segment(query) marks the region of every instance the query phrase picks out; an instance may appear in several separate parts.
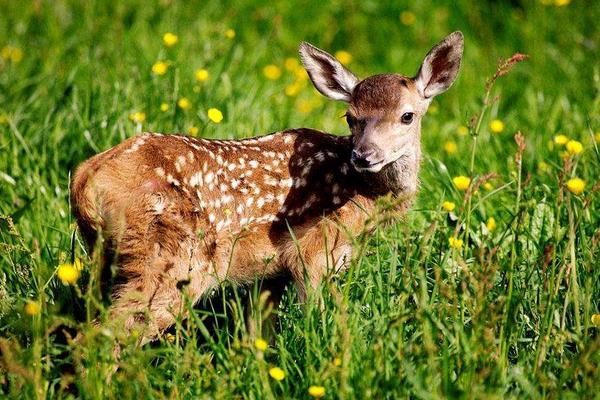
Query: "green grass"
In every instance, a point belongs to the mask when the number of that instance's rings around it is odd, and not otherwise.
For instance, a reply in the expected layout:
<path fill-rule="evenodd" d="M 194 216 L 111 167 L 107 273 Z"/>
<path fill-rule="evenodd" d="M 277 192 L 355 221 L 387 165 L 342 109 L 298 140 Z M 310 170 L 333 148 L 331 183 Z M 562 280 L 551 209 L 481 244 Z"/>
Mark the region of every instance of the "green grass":
<path fill-rule="evenodd" d="M 599 210 L 600 151 L 594 137 L 600 130 L 599 1 L 576 1 L 561 7 L 528 0 L 487 4 L 477 1 L 380 2 L 376 1 L 296 2 L 158 2 L 0 1 L 0 49 L 9 46 L 22 49 L 22 60 L 0 60 L 0 398 L 307 398 L 309 385 L 323 385 L 326 398 L 599 398 L 600 337 L 591 315 L 600 313 Z M 107 385 L 115 332 L 91 328 L 85 306 L 95 299 L 83 283 L 95 268 L 75 232 L 68 199 L 69 176 L 80 162 L 140 131 L 183 132 L 194 126 L 199 136 L 217 138 L 247 137 L 293 127 L 310 127 L 344 135 L 343 104 L 318 99 L 308 84 L 295 97 L 283 94 L 295 77 L 283 67 L 285 58 L 296 57 L 297 44 L 303 39 L 329 51 L 347 50 L 354 58 L 348 66 L 360 76 L 391 71 L 413 75 L 429 47 L 453 30 L 463 30 L 466 42 L 463 66 L 456 84 L 434 102 L 424 122 L 420 197 L 408 216 L 355 243 L 365 250 L 348 271 L 330 281 L 323 287 L 324 311 L 313 302 L 300 306 L 292 288 L 287 289 L 270 347 L 264 354 L 258 352 L 246 330 L 240 297 L 245 292 L 228 286 L 192 310 L 192 316 L 171 331 L 172 337 L 138 348 L 134 338 L 125 338 L 119 369 Z M 488 106 L 484 105 L 486 79 L 495 72 L 497 61 L 518 52 L 532 56 L 494 84 Z M 77 287 L 64 287 L 55 276 L 57 265 L 78 256 L 85 262 L 84 276 Z M 477 178 L 493 172 L 492 190 L 481 188 L 472 197 L 453 188 L 452 177 L 463 174 Z M 561 155 L 564 147 L 549 144 L 559 132 L 583 143 L 584 152 L 565 160 Z M 577 196 L 566 190 L 566 180 L 576 176 L 586 180 L 585 192 Z M 521 130 L 526 144 L 521 167 L 514 161 L 518 150 L 513 134 Z M 483 111 L 480 128 L 462 137 L 458 130 Z M 165 76 L 152 76 L 151 66 L 160 59 L 171 63 Z M 282 68 L 282 77 L 271 82 L 262 71 L 270 63 Z M 210 123 L 206 111 L 214 106 L 225 114 L 221 124 Z M 161 43 L 164 32 L 176 32 L 180 41 L 169 49 Z M 42 306 L 37 317 L 26 315 L 24 307 L 28 299 Z M 282 368 L 287 376 L 279 383 L 267 375 L 273 365 Z M 488 129 L 491 119 L 502 119 L 506 129 L 495 135 Z M 194 70 L 205 67 L 211 75 L 207 82 L 195 82 Z M 449 249 L 448 239 L 456 234 L 465 241 L 461 249 Z M 399 16 L 406 10 L 417 16 L 413 24 L 403 25 Z M 140 127 L 128 118 L 136 110 L 147 115 Z M 67 339 L 80 330 L 89 338 L 81 345 Z M 182 96 L 191 100 L 191 109 L 182 111 L 175 105 Z M 451 216 L 440 207 L 445 199 L 458 205 Z M 456 142 L 457 154 L 446 154 L 443 143 Z M 491 233 L 484 226 L 490 216 L 498 222 Z M 237 35 L 232 40 L 224 34 L 231 27 Z M 159 110 L 163 101 L 169 105 L 167 113 Z"/>

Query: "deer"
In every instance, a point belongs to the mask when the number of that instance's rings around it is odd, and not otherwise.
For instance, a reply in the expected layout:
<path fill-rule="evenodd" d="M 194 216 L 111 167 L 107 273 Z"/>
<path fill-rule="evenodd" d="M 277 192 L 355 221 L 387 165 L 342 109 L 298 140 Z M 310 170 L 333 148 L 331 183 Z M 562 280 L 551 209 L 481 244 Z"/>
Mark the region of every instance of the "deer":
<path fill-rule="evenodd" d="M 104 259 L 116 269 L 115 283 L 111 289 L 111 304 L 107 312 L 109 320 L 119 320 L 123 328 L 142 330 L 144 342 L 154 340 L 173 324 L 186 296 L 195 303 L 225 280 L 246 285 L 258 279 L 288 274 L 296 285 L 300 301 L 304 302 L 327 274 L 335 274 L 347 268 L 352 256 L 352 236 L 363 230 L 380 197 L 391 196 L 400 200 L 396 206 L 402 214 L 409 209 L 418 191 L 418 175 L 421 156 L 421 122 L 433 98 L 447 90 L 458 76 L 465 41 L 461 32 L 454 32 L 435 45 L 427 54 L 414 78 L 394 73 L 374 75 L 361 80 L 333 56 L 305 42 L 300 43 L 299 52 L 302 63 L 316 89 L 327 98 L 347 103 L 346 119 L 351 134 L 340 136 L 306 128 L 286 130 L 262 136 L 237 140 L 212 140 L 176 134 L 146 133 L 136 135 L 82 163 L 76 170 L 71 183 L 71 203 L 81 236 L 88 247 L 112 255 Z"/>

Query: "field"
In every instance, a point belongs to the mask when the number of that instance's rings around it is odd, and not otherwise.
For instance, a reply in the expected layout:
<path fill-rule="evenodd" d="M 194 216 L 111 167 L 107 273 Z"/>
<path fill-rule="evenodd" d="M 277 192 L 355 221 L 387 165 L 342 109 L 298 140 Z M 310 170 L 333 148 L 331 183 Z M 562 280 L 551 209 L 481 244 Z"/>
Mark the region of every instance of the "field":
<path fill-rule="evenodd" d="M 380 2 L 376 1 L 295 2 L 145 1 L 0 1 L 0 397 L 11 398 L 343 398 L 600 398 L 600 63 L 600 1 L 557 0 Z M 206 138 L 243 138 L 295 127 L 307 127 L 345 135 L 344 104 L 325 99 L 314 90 L 298 63 L 297 46 L 303 39 L 333 53 L 360 77 L 388 71 L 413 76 L 430 47 L 456 29 L 465 34 L 465 54 L 459 77 L 452 88 L 433 102 L 423 124 L 420 195 L 409 214 L 356 239 L 356 257 L 348 271 L 328 280 L 308 304 L 301 305 L 292 286 L 287 287 L 273 331 L 265 324 L 257 340 L 246 330 L 245 297 L 260 305 L 259 283 L 242 289 L 226 283 L 211 297 L 192 308 L 190 318 L 180 322 L 157 342 L 137 347 L 135 333 L 126 338 L 116 330 L 95 328 L 90 322 L 107 308 L 97 291 L 97 260 L 89 257 L 76 230 L 69 203 L 69 179 L 78 163 L 142 131 L 179 132 Z M 494 81 L 499 63 L 518 52 L 530 57 L 505 68 Z M 112 347 L 117 339 L 123 344 L 116 374 Z M 269 313 L 257 304 L 258 321 Z M 78 331 L 86 334 L 83 342 L 72 341 Z"/>

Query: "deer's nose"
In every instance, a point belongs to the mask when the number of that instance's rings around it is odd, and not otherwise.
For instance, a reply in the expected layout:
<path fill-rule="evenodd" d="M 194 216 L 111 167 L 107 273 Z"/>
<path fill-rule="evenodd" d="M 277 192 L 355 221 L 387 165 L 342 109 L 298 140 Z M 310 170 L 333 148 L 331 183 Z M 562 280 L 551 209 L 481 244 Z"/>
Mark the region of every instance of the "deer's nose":
<path fill-rule="evenodd" d="M 354 148 L 351 155 L 351 161 L 356 167 L 361 168 L 367 168 L 374 164 L 374 159 L 375 151 L 373 150 L 362 151 L 358 151 Z"/>

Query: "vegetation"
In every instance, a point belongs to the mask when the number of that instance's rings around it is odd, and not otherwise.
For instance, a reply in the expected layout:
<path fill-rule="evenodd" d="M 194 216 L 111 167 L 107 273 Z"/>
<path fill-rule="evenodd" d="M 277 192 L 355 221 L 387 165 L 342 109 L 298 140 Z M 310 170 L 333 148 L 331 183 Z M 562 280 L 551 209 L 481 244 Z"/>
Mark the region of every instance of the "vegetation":
<path fill-rule="evenodd" d="M 452 1 L 386 2 L 353 0 L 328 2 L 192 1 L 0 1 L 0 397 L 15 398 L 508 398 L 598 398 L 600 347 L 600 195 L 600 54 L 600 1 L 516 0 L 509 2 Z M 249 137 L 292 127 L 309 127 L 344 135 L 343 105 L 318 97 L 299 66 L 296 48 L 303 39 L 334 53 L 360 76 L 392 71 L 413 75 L 429 47 L 455 29 L 465 33 L 465 59 L 456 85 L 433 102 L 424 122 L 420 197 L 408 216 L 356 239 L 357 256 L 349 271 L 329 280 L 322 288 L 323 310 L 315 299 L 301 306 L 292 287 L 286 291 L 274 332 L 256 340 L 246 331 L 243 297 L 251 297 L 260 311 L 259 283 L 244 289 L 227 286 L 192 309 L 191 314 L 157 342 L 138 348 L 135 337 L 124 337 L 117 331 L 92 326 L 91 321 L 106 308 L 95 291 L 96 261 L 88 256 L 76 232 L 68 198 L 70 174 L 81 161 L 141 131 L 180 132 L 211 138 Z M 526 53 L 530 59 L 504 68 L 513 70 L 493 81 L 499 60 Z M 113 350 L 115 339 L 124 342 L 116 374 Z M 86 341 L 73 342 L 76 332 L 85 332 Z"/>

